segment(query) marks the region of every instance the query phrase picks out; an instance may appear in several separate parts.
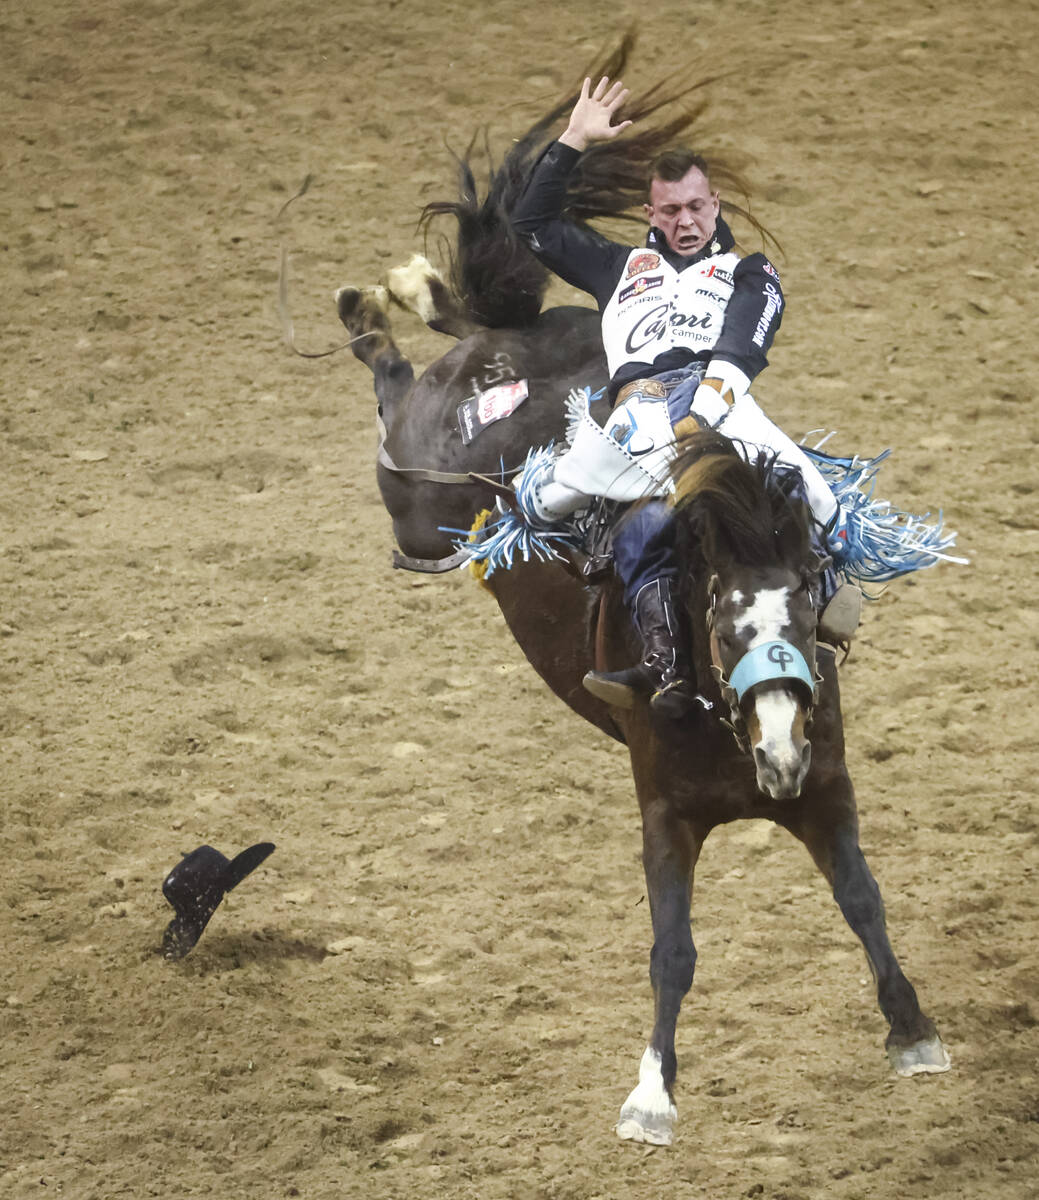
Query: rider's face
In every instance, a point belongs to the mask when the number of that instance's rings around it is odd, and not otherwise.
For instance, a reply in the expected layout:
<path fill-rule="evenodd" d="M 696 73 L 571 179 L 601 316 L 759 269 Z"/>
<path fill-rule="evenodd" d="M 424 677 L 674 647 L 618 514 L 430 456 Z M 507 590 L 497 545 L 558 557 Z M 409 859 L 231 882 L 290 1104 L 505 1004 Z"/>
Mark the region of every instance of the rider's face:
<path fill-rule="evenodd" d="M 647 219 L 662 232 L 670 249 L 683 257 L 689 257 L 703 249 L 714 233 L 720 208 L 719 193 L 711 191 L 709 180 L 698 168 L 693 167 L 678 181 L 667 181 L 656 178 L 651 181 L 649 201 L 644 207 Z"/>

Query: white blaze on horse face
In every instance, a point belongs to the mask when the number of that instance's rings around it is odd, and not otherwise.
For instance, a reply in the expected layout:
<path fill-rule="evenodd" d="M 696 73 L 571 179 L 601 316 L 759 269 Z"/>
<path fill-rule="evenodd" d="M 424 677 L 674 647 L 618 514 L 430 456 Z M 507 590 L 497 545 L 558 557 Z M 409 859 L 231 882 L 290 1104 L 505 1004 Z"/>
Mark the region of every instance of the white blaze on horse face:
<path fill-rule="evenodd" d="M 757 697 L 754 707 L 754 723 L 757 727 L 751 737 L 758 785 L 763 792 L 778 800 L 795 798 L 799 794 L 810 764 L 811 748 L 804 736 L 801 708 L 795 698 L 785 691 L 769 691 Z"/>
<path fill-rule="evenodd" d="M 759 789 L 774 799 L 788 799 L 799 795 L 810 763 L 811 748 L 804 736 L 802 708 L 797 698 L 785 690 L 771 689 L 756 695 L 748 723 Z M 746 639 L 746 650 L 771 641 L 783 640 L 791 625 L 789 587 L 781 587 L 756 591 L 747 607 L 734 618 L 736 636 Z"/>
<path fill-rule="evenodd" d="M 762 589 L 755 593 L 750 604 L 734 620 L 736 636 L 746 637 L 752 627 L 753 635 L 747 643 L 747 650 L 767 641 L 782 640 L 782 631 L 790 624 L 789 604 L 790 588 L 783 587 L 774 589 Z M 743 598 L 741 593 L 734 591 L 731 598 L 740 604 Z"/>

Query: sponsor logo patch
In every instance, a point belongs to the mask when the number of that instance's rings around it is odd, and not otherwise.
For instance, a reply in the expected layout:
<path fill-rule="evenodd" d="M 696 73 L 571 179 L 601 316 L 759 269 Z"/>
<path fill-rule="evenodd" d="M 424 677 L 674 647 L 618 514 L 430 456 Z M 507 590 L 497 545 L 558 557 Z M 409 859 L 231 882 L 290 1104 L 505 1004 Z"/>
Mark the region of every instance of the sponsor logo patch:
<path fill-rule="evenodd" d="M 656 306 L 639 318 L 631 328 L 627 336 L 625 348 L 628 355 L 636 353 L 652 343 L 662 341 L 670 331 L 682 328 L 690 331 L 709 330 L 712 326 L 712 313 L 685 314 L 671 310 L 669 304 L 665 303 Z M 706 340 L 706 334 L 695 334 L 691 340 L 698 342 Z"/>
<path fill-rule="evenodd" d="M 468 398 L 458 406 L 457 415 L 463 443 L 468 445 L 490 424 L 509 416 L 528 398 L 528 387 L 526 379 L 497 385 Z"/>
<path fill-rule="evenodd" d="M 622 303 L 631 298 L 661 286 L 663 282 L 663 275 L 658 276 L 641 276 L 631 284 L 621 290 L 617 297 L 617 302 Z"/>
<path fill-rule="evenodd" d="M 631 278 L 636 275 L 656 269 L 660 264 L 660 258 L 656 253 L 640 253 L 630 260 L 627 269 L 625 278 Z"/>
<path fill-rule="evenodd" d="M 713 277 L 725 283 L 733 285 L 733 273 L 717 265 L 713 265 L 705 272 L 705 277 L 709 278 Z"/>
<path fill-rule="evenodd" d="M 779 282 L 780 278 L 779 274 L 770 262 L 766 261 L 762 264 L 765 271 Z"/>
<path fill-rule="evenodd" d="M 763 347 L 773 319 L 782 310 L 783 304 L 781 294 L 778 288 L 773 284 L 766 282 L 765 287 L 765 305 L 751 341 L 759 347 Z"/>

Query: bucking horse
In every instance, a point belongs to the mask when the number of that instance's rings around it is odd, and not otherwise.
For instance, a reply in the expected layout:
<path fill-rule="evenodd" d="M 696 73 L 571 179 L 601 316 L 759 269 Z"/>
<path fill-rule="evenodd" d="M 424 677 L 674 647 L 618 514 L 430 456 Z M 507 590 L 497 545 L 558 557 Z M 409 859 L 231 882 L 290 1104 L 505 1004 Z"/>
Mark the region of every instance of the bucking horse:
<path fill-rule="evenodd" d="M 891 1066 L 901 1076 L 947 1071 L 949 1056 L 891 949 L 880 892 L 860 848 L 856 800 L 846 764 L 835 646 L 820 640 L 818 614 L 825 563 L 807 506 L 785 473 L 764 459 L 750 461 L 717 433 L 703 432 L 677 444 L 671 469 L 684 611 L 702 703 L 680 720 L 658 717 L 642 699 L 629 708 L 611 707 L 581 686 L 588 670 L 616 670 L 636 660 L 641 649 L 602 546 L 517 556 L 483 578 L 528 660 L 554 693 L 589 723 L 627 746 L 642 820 L 644 869 L 653 931 L 649 970 L 655 1002 L 653 1029 L 615 1130 L 625 1140 L 670 1145 L 675 1129 L 676 1022 L 697 961 L 690 925 L 694 869 L 711 828 L 738 819 L 766 817 L 803 842 L 865 950 L 876 984 Z M 602 423 L 608 415 L 600 391 L 608 381 L 596 312 L 583 307 L 542 308 L 547 273 L 510 231 L 508 212 L 550 131 L 575 101 L 571 95 L 537 121 L 490 172 L 480 199 L 469 150 L 459 161 L 459 197 L 424 209 L 426 220 L 452 216 L 457 228 L 444 274 L 420 255 L 388 274 L 386 285 L 338 289 L 336 303 L 354 355 L 372 371 L 378 406 L 378 484 L 393 525 L 395 566 L 436 573 L 465 563 L 487 515 L 507 511 L 509 486 L 530 451 L 567 438 L 565 399 L 572 389 L 586 389 L 592 417 Z M 572 219 L 621 218 L 641 201 L 648 161 L 700 117 L 689 88 L 669 96 L 658 88 L 628 104 L 637 134 L 590 149 L 572 180 L 567 212 Z M 418 377 L 394 340 L 389 318 L 392 301 L 457 342 Z M 618 76 L 628 44 L 598 69 Z"/>

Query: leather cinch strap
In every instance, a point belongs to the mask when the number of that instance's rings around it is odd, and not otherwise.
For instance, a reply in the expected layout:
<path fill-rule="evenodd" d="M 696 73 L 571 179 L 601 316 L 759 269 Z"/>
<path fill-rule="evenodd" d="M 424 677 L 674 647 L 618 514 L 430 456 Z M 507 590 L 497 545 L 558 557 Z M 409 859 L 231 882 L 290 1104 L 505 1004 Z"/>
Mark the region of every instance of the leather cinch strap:
<path fill-rule="evenodd" d="M 466 551 L 460 550 L 450 555 L 437 559 L 427 559 L 404 555 L 400 550 L 393 549 L 392 566 L 398 569 L 404 569 L 424 573 L 444 573 L 461 566 L 469 559 Z"/>

